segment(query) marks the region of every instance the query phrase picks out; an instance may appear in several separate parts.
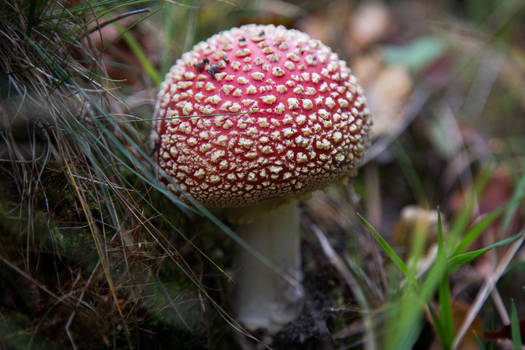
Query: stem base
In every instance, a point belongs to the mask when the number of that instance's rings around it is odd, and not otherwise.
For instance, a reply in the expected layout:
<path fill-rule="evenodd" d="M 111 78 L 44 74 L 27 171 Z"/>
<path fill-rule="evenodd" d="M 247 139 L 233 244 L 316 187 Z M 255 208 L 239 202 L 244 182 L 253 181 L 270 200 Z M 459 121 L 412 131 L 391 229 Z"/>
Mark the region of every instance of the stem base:
<path fill-rule="evenodd" d="M 274 333 L 280 330 L 287 323 L 295 319 L 301 310 L 304 293 L 301 283 L 302 278 L 300 254 L 299 211 L 297 200 L 294 200 L 279 207 L 247 224 L 243 224 L 238 227 L 237 232 L 249 245 L 260 253 L 280 270 L 281 274 L 274 271 L 245 249 L 239 252 L 236 261 L 236 309 L 238 320 L 251 330 L 262 328 Z"/>

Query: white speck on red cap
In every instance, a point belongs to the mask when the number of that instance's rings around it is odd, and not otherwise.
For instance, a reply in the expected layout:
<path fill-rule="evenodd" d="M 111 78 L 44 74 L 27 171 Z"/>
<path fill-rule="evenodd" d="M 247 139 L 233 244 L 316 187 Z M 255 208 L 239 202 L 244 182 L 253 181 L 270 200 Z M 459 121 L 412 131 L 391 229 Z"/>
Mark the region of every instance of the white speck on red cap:
<path fill-rule="evenodd" d="M 212 207 L 233 207 L 253 204 L 266 200 L 295 195 L 322 187 L 356 171 L 368 142 L 368 134 L 371 122 L 362 89 L 346 64 L 324 44 L 299 31 L 271 25 L 247 25 L 219 33 L 200 43 L 182 56 L 170 70 L 160 88 L 156 109 L 152 135 L 158 167 L 163 170 L 161 181 L 169 183 L 167 176 L 204 205 Z M 213 113 L 225 113 L 217 116 L 208 116 Z M 194 116 L 199 112 L 207 116 Z"/>

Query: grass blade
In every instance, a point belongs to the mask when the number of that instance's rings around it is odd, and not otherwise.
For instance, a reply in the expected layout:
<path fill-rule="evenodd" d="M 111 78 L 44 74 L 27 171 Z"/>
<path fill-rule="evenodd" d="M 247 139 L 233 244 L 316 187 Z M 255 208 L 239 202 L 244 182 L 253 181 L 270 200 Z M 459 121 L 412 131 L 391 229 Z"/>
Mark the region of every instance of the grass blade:
<path fill-rule="evenodd" d="M 484 344 L 475 332 L 474 331 L 474 336 L 479 349 L 481 350 L 485 350 L 486 348 Z"/>
<path fill-rule="evenodd" d="M 441 217 L 441 213 L 439 207 L 437 209 L 438 220 L 437 222 L 438 228 L 437 235 L 438 249 L 441 250 L 443 249 L 443 233 Z"/>
<path fill-rule="evenodd" d="M 450 290 L 450 285 L 447 277 L 443 279 L 439 287 L 439 300 L 441 313 L 440 317 L 440 321 L 441 327 L 443 331 L 443 338 L 440 338 L 441 344 L 445 350 L 451 349 L 451 347 L 454 335 L 454 329 L 452 313 L 452 308 Z"/>
<path fill-rule="evenodd" d="M 450 274 L 456 271 L 462 266 L 474 260 L 488 251 L 494 248 L 512 243 L 521 237 L 521 233 L 504 240 L 500 241 L 481 249 L 469 252 L 456 255 L 450 258 L 448 263 L 449 269 L 449 274 Z"/>
<path fill-rule="evenodd" d="M 468 226 L 474 208 L 481 193 L 488 183 L 494 171 L 493 167 L 489 167 L 482 170 L 475 181 L 472 189 L 471 189 L 463 208 L 452 224 L 449 230 L 449 235 L 448 235 L 450 242 L 455 242 L 458 238 L 465 230 Z"/>
<path fill-rule="evenodd" d="M 486 216 L 471 229 L 465 234 L 455 249 L 454 254 L 457 254 L 465 251 L 481 234 L 484 230 L 500 216 L 507 207 L 507 205 L 503 205 Z"/>
<path fill-rule="evenodd" d="M 144 69 L 155 85 L 160 85 L 162 80 L 159 74 L 153 66 L 146 54 L 140 45 L 137 41 L 129 32 L 129 31 L 117 23 L 113 25 L 119 30 L 122 37 L 135 55 Z"/>
<path fill-rule="evenodd" d="M 436 334 L 437 337 L 440 341 L 444 348 L 444 345 L 446 337 L 445 332 L 442 326 L 442 323 L 431 304 L 428 305 L 429 310 L 433 323 L 434 330 Z"/>
<path fill-rule="evenodd" d="M 370 224 L 358 213 L 358 217 L 360 218 L 367 228 L 370 233 L 391 260 L 405 276 L 409 281 L 412 285 L 417 285 L 417 281 L 414 275 L 410 273 L 408 268 L 401 258 L 378 232 L 374 229 L 372 225 Z"/>
<path fill-rule="evenodd" d="M 512 300 L 511 309 L 511 331 L 513 347 L 513 350 L 521 350 L 522 348 L 522 343 L 520 331 L 520 327 L 517 313 L 517 309 L 514 300 Z"/>
<path fill-rule="evenodd" d="M 515 190 L 513 195 L 509 203 L 509 207 L 504 216 L 503 221 L 501 227 L 501 235 L 505 234 L 516 212 L 519 207 L 521 201 L 525 196 L 525 175 L 524 173 L 515 186 Z"/>

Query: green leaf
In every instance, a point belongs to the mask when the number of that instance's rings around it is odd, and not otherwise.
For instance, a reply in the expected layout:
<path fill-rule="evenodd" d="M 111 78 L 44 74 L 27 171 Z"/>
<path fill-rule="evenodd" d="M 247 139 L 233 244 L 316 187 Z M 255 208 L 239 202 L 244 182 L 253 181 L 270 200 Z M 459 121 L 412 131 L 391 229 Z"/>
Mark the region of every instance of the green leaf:
<path fill-rule="evenodd" d="M 509 206 L 503 218 L 503 221 L 501 227 L 501 234 L 505 234 L 519 206 L 521 201 L 525 196 L 525 175 L 524 173 L 515 185 L 515 190 L 513 195 L 509 203 Z"/>
<path fill-rule="evenodd" d="M 482 169 L 482 170 L 476 178 L 473 188 L 471 189 L 466 201 L 459 213 L 452 223 L 448 231 L 447 240 L 450 244 L 454 244 L 467 228 L 470 222 L 473 209 L 477 203 L 479 195 L 480 195 L 490 179 L 494 171 L 494 166 L 489 165 L 489 166 Z"/>
<path fill-rule="evenodd" d="M 443 329 L 442 324 L 440 319 L 437 315 L 434 309 L 430 303 L 428 306 L 432 318 L 434 330 L 436 334 L 442 345 L 444 344 L 444 340 L 446 337 L 445 332 Z"/>
<path fill-rule="evenodd" d="M 438 229 L 437 234 L 438 244 L 438 248 L 439 250 L 443 249 L 443 233 L 442 226 L 441 215 L 439 207 L 437 208 L 438 222 L 437 220 Z"/>
<path fill-rule="evenodd" d="M 437 316 L 431 304 L 428 305 L 434 323 L 434 327 L 437 336 L 443 348 L 447 350 L 451 348 L 453 337 L 453 327 L 452 310 L 450 292 L 450 286 L 447 277 L 444 277 L 439 286 L 439 298 L 441 313 L 440 317 Z M 437 211 L 438 215 L 438 252 L 439 256 L 444 256 L 444 249 L 441 216 L 438 207 Z"/>
<path fill-rule="evenodd" d="M 503 212 L 506 209 L 507 205 L 503 205 L 490 213 L 486 216 L 480 221 L 471 229 L 465 234 L 459 243 L 454 252 L 454 254 L 458 254 L 465 251 L 481 234 L 484 230 L 500 216 Z"/>
<path fill-rule="evenodd" d="M 448 263 L 449 275 L 456 271 L 462 266 L 474 260 L 483 254 L 492 249 L 496 247 L 505 245 L 513 242 L 520 238 L 524 233 L 520 233 L 505 240 L 500 241 L 481 249 L 465 253 L 458 254 L 450 258 Z"/>
<path fill-rule="evenodd" d="M 397 64 L 405 66 L 411 70 L 417 72 L 426 67 L 444 53 L 448 46 L 445 40 L 437 37 L 421 37 L 403 46 L 387 46 L 384 50 L 387 63 L 392 65 Z"/>
<path fill-rule="evenodd" d="M 376 230 L 357 212 L 358 217 L 360 218 L 367 228 L 373 237 L 391 260 L 413 285 L 417 285 L 417 281 L 414 275 L 410 273 L 406 265 L 396 252 L 392 248 Z"/>
<path fill-rule="evenodd" d="M 479 349 L 482 350 L 486 350 L 486 348 L 484 344 L 478 336 L 474 330 L 474 336 Z"/>
<path fill-rule="evenodd" d="M 122 26 L 115 22 L 114 26 L 119 30 L 122 37 L 133 52 L 148 75 L 156 85 L 160 85 L 162 81 L 161 77 L 155 69 L 142 48 L 135 38 L 130 34 L 128 30 L 123 28 Z"/>
<path fill-rule="evenodd" d="M 440 318 L 440 322 L 443 333 L 443 338 L 440 339 L 441 344 L 445 350 L 451 349 L 452 344 L 454 335 L 454 328 L 453 321 L 451 300 L 450 289 L 448 278 L 444 277 L 439 287 L 439 298 L 441 313 Z"/>
<path fill-rule="evenodd" d="M 514 300 L 512 300 L 511 309 L 511 331 L 513 347 L 513 350 L 521 350 L 521 344 L 522 344 L 520 331 L 520 327 L 517 313 L 517 309 L 515 305 Z"/>

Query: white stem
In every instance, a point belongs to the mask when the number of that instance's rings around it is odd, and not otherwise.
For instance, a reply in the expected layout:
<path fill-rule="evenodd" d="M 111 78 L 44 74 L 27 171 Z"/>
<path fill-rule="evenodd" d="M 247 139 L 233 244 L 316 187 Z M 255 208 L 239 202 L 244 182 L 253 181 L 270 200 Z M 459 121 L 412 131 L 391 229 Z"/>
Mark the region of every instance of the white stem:
<path fill-rule="evenodd" d="M 304 293 L 300 283 L 302 279 L 300 256 L 299 212 L 296 199 L 252 220 L 250 223 L 240 225 L 237 230 L 238 235 L 247 242 L 249 246 L 260 253 L 276 267 L 293 279 L 297 283 L 290 283 L 290 278 L 286 279 L 280 274 L 274 271 L 245 249 L 240 248 L 236 261 L 236 272 L 235 276 L 236 288 L 236 311 L 238 320 L 251 330 L 263 328 L 272 333 L 279 331 L 287 323 L 293 320 L 300 312 Z"/>

